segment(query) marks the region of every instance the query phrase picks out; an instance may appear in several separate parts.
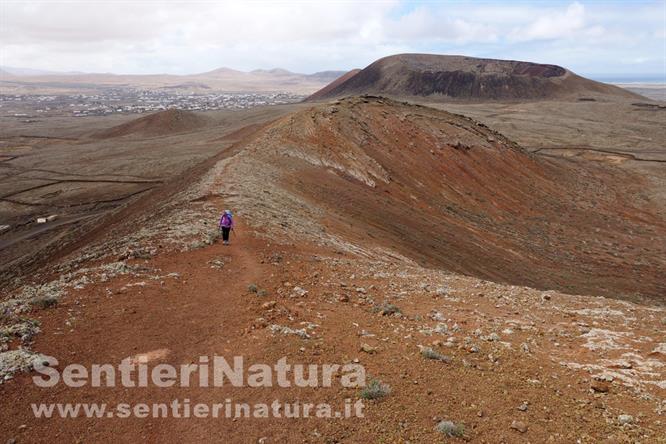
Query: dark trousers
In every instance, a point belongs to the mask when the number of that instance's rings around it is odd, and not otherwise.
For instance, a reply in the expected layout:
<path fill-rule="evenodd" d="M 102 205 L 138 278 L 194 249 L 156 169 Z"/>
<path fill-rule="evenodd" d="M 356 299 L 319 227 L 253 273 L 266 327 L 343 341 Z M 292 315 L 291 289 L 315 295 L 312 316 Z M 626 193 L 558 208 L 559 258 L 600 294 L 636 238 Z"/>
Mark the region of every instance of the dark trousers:
<path fill-rule="evenodd" d="M 223 241 L 228 241 L 229 239 L 230 232 L 231 228 L 229 227 L 221 227 Z"/>

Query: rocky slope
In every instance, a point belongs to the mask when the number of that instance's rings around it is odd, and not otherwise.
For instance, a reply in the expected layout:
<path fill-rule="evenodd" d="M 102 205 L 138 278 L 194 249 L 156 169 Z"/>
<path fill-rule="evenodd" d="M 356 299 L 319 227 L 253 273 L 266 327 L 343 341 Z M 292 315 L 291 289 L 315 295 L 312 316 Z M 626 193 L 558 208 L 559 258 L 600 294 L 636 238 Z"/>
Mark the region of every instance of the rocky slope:
<path fill-rule="evenodd" d="M 423 54 L 400 54 L 380 59 L 344 81 L 337 80 L 311 96 L 308 100 L 319 100 L 361 94 L 374 94 L 393 97 L 427 98 L 431 100 L 518 100 L 573 98 L 603 96 L 626 98 L 641 97 L 620 88 L 583 78 L 559 66 L 507 60 L 483 59 L 470 57 Z"/>
<path fill-rule="evenodd" d="M 641 179 L 609 167 L 552 161 L 529 154 L 508 139 L 471 119 L 437 110 L 376 98 L 351 98 L 284 117 L 263 132 L 238 155 L 243 161 L 233 170 L 250 182 L 256 177 L 283 184 L 267 205 L 264 185 L 257 184 L 254 199 L 261 201 L 260 215 L 264 223 L 272 223 L 268 205 L 289 204 L 292 198 L 282 197 L 286 191 L 300 197 L 329 230 L 354 242 L 364 242 L 389 248 L 423 264 L 503 282 L 579 293 L 631 297 L 661 297 L 666 290 L 658 272 L 666 268 L 664 246 L 653 241 L 666 236 L 666 223 L 638 200 Z M 299 215 L 284 222 L 301 234 L 301 207 L 287 207 Z"/>
<path fill-rule="evenodd" d="M 0 397 L 11 412 L 0 416 L 1 436 L 25 442 L 82 439 L 98 442 L 137 440 L 199 442 L 203 439 L 236 442 L 555 442 L 663 442 L 663 415 L 666 410 L 666 311 L 662 301 L 629 302 L 585 293 L 586 279 L 605 285 L 614 298 L 630 283 L 623 273 L 641 272 L 632 285 L 647 294 L 657 288 L 664 256 L 659 245 L 643 245 L 662 238 L 662 224 L 637 205 L 618 212 L 623 196 L 604 181 L 614 179 L 612 170 L 598 170 L 586 177 L 578 166 L 540 161 L 497 133 L 462 116 L 377 98 L 355 98 L 294 113 L 263 127 L 205 164 L 202 175 L 185 176 L 124 210 L 121 218 L 77 250 L 24 280 L 22 288 L 2 289 L 0 315 Z M 57 357 L 61 369 L 68 364 L 117 363 L 128 357 L 179 366 L 196 362 L 199 356 L 242 356 L 250 363 L 273 363 L 284 356 L 292 363 L 361 363 L 384 395 L 368 399 L 365 391 L 346 388 L 210 388 L 193 386 L 164 388 L 37 388 L 28 373 L 38 352 Z M 121 418 L 35 420 L 29 404 L 47 402 L 153 403 L 182 399 L 208 404 L 228 398 L 241 402 L 302 401 L 342 405 L 346 399 L 365 399 L 365 417 L 341 420 Z M 480 275 L 496 273 L 499 279 L 531 279 L 546 287 L 549 270 L 581 290 L 579 295 L 494 282 L 449 271 Z M 216 218 L 225 207 L 235 209 L 238 226 L 230 247 L 216 241 Z M 538 239 L 560 242 L 561 258 Z M 608 192 L 583 196 L 584 187 Z M 640 259 L 631 254 L 636 245 L 644 250 Z M 636 179 L 623 175 L 623 187 Z"/>

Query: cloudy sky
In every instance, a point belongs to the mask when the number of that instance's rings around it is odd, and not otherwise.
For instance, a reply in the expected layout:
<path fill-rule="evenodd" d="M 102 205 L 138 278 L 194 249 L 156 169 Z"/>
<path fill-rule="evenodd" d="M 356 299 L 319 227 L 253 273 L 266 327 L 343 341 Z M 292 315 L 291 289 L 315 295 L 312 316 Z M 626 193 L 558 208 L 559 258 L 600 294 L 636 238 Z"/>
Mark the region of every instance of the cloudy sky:
<path fill-rule="evenodd" d="M 175 1 L 121 0 L 25 1 L 0 0 L 0 65 L 62 71 L 183 74 L 201 72 L 224 66 L 244 70 L 278 67 L 300 72 L 363 67 L 382 56 L 404 52 L 421 52 L 515 59 L 560 64 L 581 74 L 601 77 L 605 75 L 666 76 L 666 0 L 636 1 L 474 1 L 470 0 L 382 1 Z"/>

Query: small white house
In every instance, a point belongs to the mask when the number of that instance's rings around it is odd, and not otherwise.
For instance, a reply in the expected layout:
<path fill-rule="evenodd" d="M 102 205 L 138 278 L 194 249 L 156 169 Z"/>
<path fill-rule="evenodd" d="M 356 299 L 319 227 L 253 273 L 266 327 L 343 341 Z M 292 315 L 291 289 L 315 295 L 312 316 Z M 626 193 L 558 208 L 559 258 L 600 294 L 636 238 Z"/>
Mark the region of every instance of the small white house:
<path fill-rule="evenodd" d="M 35 221 L 39 224 L 43 224 L 49 222 L 51 222 L 57 219 L 57 215 L 53 214 L 55 215 L 51 215 L 44 217 L 38 217 Z"/>

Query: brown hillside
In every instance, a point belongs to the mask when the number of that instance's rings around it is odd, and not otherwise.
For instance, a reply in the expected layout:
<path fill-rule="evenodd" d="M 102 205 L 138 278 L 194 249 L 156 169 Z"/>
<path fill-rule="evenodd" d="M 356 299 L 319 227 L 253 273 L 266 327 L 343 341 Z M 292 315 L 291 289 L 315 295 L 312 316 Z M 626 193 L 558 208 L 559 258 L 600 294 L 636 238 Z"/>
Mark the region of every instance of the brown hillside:
<path fill-rule="evenodd" d="M 252 175 L 263 177 L 257 158 L 273 178 L 278 173 L 282 184 L 328 216 L 322 218 L 327 229 L 345 239 L 368 240 L 423 263 L 487 279 L 541 288 L 553 288 L 581 294 L 631 295 L 635 292 L 658 297 L 666 288 L 657 276 L 665 267 L 663 246 L 656 246 L 652 240 L 666 236 L 666 224 L 625 197 L 638 179 L 607 167 L 590 166 L 583 169 L 575 164 L 552 161 L 528 154 L 507 138 L 468 118 L 425 107 L 404 104 L 377 98 L 349 98 L 331 105 L 324 105 L 284 118 L 258 137 L 244 155 L 252 157 Z M 622 258 L 609 254 L 609 247 L 616 244 L 627 246 Z"/>
<path fill-rule="evenodd" d="M 419 54 L 401 54 L 380 59 L 345 81 L 326 87 L 324 91 L 308 99 L 315 100 L 362 94 L 374 94 L 395 97 L 426 97 L 430 99 L 485 100 L 541 99 L 548 99 L 569 97 L 596 96 L 639 97 L 634 94 L 620 88 L 583 78 L 559 66 L 517 61 L 473 58 L 474 57 Z"/>
<path fill-rule="evenodd" d="M 9 408 L 0 415 L 0 434 L 10 442 L 141 442 L 374 443 L 465 443 L 662 443 L 666 366 L 664 276 L 666 226 L 653 215 L 636 187 L 644 181 L 629 171 L 528 154 L 508 139 L 473 120 L 434 109 L 363 96 L 305 109 L 290 115 L 261 112 L 263 119 L 243 117 L 246 128 L 206 127 L 219 152 L 127 204 L 53 256 L 44 267 L 0 287 L 0 398 Z M 341 383 L 345 371 L 333 373 L 332 384 L 318 383 L 329 366 L 360 363 L 371 386 L 349 387 Z M 58 359 L 50 368 L 63 375 L 56 387 L 38 387 L 32 367 L 46 355 Z M 217 358 L 242 358 L 242 385 L 218 380 Z M 217 223 L 221 210 L 233 209 L 236 223 L 230 246 L 219 239 Z M 265 379 L 269 386 L 255 387 L 256 365 L 289 364 L 284 385 L 278 369 Z M 304 413 L 307 407 L 324 406 L 339 414 L 351 402 L 363 409 L 346 419 Z M 502 284 L 446 271 L 559 289 L 563 292 Z M 189 136 L 155 140 L 155 145 L 193 144 Z M 176 378 L 153 377 L 166 363 L 176 369 Z M 48 421 L 34 412 L 36 407 L 56 408 Z M 118 415 L 122 406 L 143 406 L 128 417 Z M 636 294 L 653 295 L 655 299 L 629 302 Z M 124 362 L 141 363 L 130 369 L 127 384 Z M 567 292 L 606 294 L 619 300 Z M 82 411 L 113 413 L 91 418 Z M 83 384 L 65 384 L 65 373 Z M 239 141 L 226 146 L 222 137 Z"/>
<path fill-rule="evenodd" d="M 119 137 L 130 135 L 153 136 L 159 136 L 192 131 L 200 128 L 206 125 L 208 121 L 205 117 L 200 116 L 192 112 L 174 109 L 170 109 L 145 116 L 102 131 L 96 132 L 93 137 L 102 139 Z"/>

